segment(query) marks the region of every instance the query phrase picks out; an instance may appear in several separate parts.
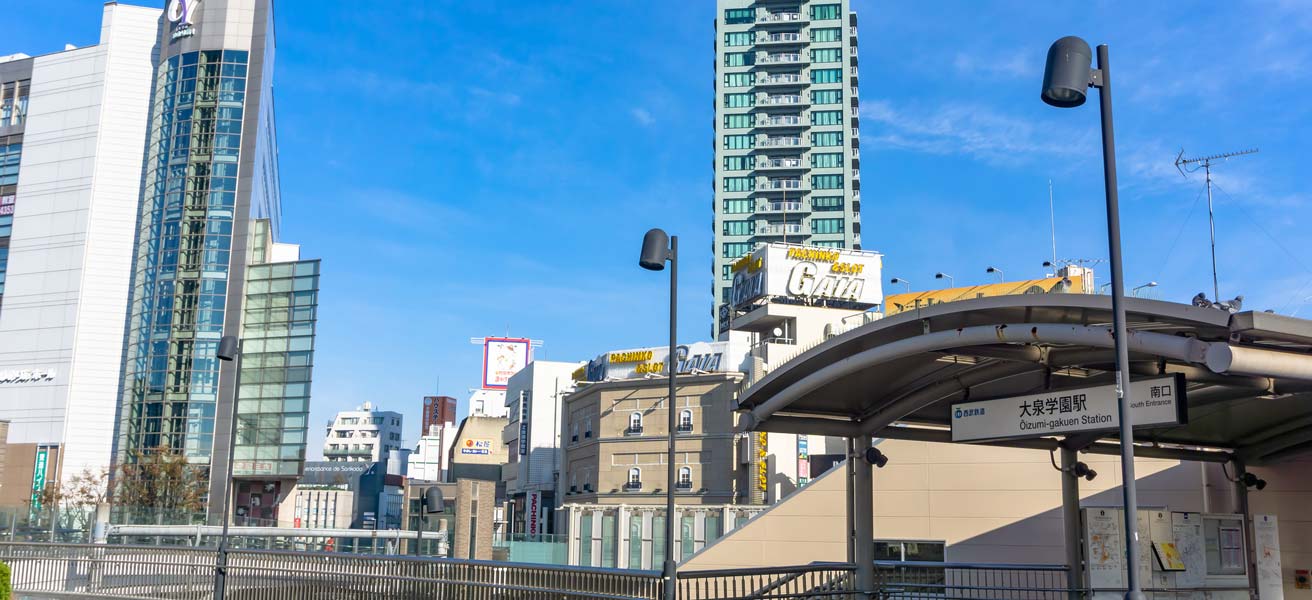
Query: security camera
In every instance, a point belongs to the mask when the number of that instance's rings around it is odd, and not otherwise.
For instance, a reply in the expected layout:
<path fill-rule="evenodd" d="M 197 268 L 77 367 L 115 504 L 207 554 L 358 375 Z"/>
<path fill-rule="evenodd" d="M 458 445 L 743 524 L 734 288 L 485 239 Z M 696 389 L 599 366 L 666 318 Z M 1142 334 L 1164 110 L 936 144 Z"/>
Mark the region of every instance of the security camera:
<path fill-rule="evenodd" d="M 1097 472 L 1091 468 L 1084 462 L 1080 461 L 1075 463 L 1071 470 L 1072 473 L 1078 478 L 1083 478 L 1090 482 L 1097 477 Z"/>
<path fill-rule="evenodd" d="M 864 455 L 864 459 L 870 464 L 882 469 L 888 462 L 888 457 L 875 447 L 866 448 Z"/>
<path fill-rule="evenodd" d="M 1260 491 L 1266 487 L 1267 483 L 1266 481 L 1249 472 L 1244 472 L 1239 481 L 1249 488 L 1254 488 Z"/>

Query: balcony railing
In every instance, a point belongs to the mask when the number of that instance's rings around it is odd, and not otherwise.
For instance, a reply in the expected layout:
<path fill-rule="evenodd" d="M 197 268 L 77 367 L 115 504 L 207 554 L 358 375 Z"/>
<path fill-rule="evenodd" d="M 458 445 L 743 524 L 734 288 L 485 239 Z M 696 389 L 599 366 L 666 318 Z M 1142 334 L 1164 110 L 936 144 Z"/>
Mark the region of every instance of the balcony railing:
<path fill-rule="evenodd" d="M 631 426 L 625 429 L 624 435 L 629 436 L 635 436 L 642 435 L 643 431 L 643 427 L 640 425 L 636 426 Z"/>
<path fill-rule="evenodd" d="M 803 125 L 802 117 L 789 115 L 790 116 L 784 116 L 774 117 L 758 120 L 757 125 L 760 126 L 798 126 Z"/>
<path fill-rule="evenodd" d="M 804 82 L 800 74 L 792 73 L 785 73 L 767 76 L 755 82 L 756 85 L 780 85 L 799 84 Z"/>
<path fill-rule="evenodd" d="M 756 229 L 756 236 L 790 235 L 801 234 L 803 233 L 801 224 L 775 224 L 773 225 L 758 225 Z"/>
<path fill-rule="evenodd" d="M 787 147 L 800 146 L 802 142 L 802 138 L 798 137 L 768 137 L 760 141 L 759 146 L 766 147 Z"/>
<path fill-rule="evenodd" d="M 757 163 L 757 168 L 799 168 L 803 165 L 800 157 L 790 157 L 788 158 L 779 158 L 762 160 Z"/>
<path fill-rule="evenodd" d="M 676 483 L 675 489 L 681 491 L 688 491 L 692 489 L 692 482 L 680 481 Z"/>
<path fill-rule="evenodd" d="M 759 58 L 758 64 L 792 64 L 801 62 L 801 55 L 796 53 L 778 53 L 774 54 L 767 54 Z"/>
<path fill-rule="evenodd" d="M 624 483 L 622 487 L 623 491 L 627 492 L 640 491 L 642 488 L 642 483 L 639 481 L 632 481 Z"/>
<path fill-rule="evenodd" d="M 788 190 L 801 189 L 803 182 L 799 179 L 770 179 L 760 185 L 758 189 L 767 190 Z"/>
<path fill-rule="evenodd" d="M 799 43 L 802 39 L 800 33 L 774 33 L 760 36 L 757 41 L 759 43 Z"/>
<path fill-rule="evenodd" d="M 372 449 L 325 449 L 323 452 L 324 456 L 372 456 Z"/>
<path fill-rule="evenodd" d="M 769 95 L 762 98 L 760 104 L 765 105 L 797 105 L 802 104 L 803 100 L 801 95 Z"/>
<path fill-rule="evenodd" d="M 792 22 L 802 21 L 802 13 L 788 12 L 775 12 L 773 13 L 767 12 L 762 14 L 758 15 L 757 21 L 763 23 Z"/>
<path fill-rule="evenodd" d="M 803 211 L 803 204 L 800 202 L 793 202 L 770 202 L 764 203 L 758 212 L 769 213 L 783 213 L 790 212 L 797 213 Z"/>

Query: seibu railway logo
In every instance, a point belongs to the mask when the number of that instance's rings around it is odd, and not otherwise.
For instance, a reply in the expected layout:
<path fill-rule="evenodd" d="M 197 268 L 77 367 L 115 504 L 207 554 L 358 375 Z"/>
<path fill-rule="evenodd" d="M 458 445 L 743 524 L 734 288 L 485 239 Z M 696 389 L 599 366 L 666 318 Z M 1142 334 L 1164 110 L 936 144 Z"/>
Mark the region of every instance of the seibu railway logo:
<path fill-rule="evenodd" d="M 172 0 L 168 8 L 167 15 L 168 20 L 174 24 L 174 30 L 170 37 L 171 41 L 195 35 L 194 19 L 201 0 Z"/>

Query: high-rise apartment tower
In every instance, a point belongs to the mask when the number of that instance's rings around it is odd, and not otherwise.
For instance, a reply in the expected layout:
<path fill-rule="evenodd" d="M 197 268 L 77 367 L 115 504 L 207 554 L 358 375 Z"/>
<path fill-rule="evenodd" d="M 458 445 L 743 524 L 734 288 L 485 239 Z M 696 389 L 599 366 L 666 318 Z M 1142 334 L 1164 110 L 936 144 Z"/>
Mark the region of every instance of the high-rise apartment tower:
<path fill-rule="evenodd" d="M 733 263 L 763 242 L 787 242 L 837 248 L 860 249 L 859 119 L 857 62 L 857 17 L 846 0 L 717 0 L 715 80 L 713 320 L 718 333 L 727 320 L 719 318 L 731 295 Z"/>

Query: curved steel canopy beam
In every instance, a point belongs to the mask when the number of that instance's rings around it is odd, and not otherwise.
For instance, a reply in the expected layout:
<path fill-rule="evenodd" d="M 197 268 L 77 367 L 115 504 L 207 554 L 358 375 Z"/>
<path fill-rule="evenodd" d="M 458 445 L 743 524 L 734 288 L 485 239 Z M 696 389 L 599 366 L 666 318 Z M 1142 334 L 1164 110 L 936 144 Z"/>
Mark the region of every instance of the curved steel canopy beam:
<path fill-rule="evenodd" d="M 1078 345 L 1106 348 L 1114 347 L 1112 328 L 1038 323 L 978 326 L 925 334 L 881 345 L 839 360 L 803 377 L 751 410 L 740 422 L 740 430 L 752 430 L 759 423 L 803 396 L 837 380 L 878 364 L 922 353 L 979 345 L 1005 343 L 1041 343 Z M 1131 331 L 1127 335 L 1128 350 L 1193 363 L 1205 363 L 1209 344 L 1192 338 L 1151 332 Z M 898 415 L 890 421 L 905 415 Z"/>

